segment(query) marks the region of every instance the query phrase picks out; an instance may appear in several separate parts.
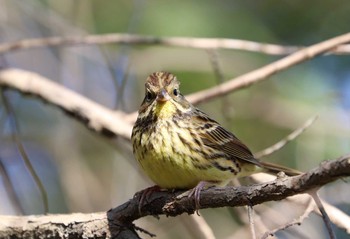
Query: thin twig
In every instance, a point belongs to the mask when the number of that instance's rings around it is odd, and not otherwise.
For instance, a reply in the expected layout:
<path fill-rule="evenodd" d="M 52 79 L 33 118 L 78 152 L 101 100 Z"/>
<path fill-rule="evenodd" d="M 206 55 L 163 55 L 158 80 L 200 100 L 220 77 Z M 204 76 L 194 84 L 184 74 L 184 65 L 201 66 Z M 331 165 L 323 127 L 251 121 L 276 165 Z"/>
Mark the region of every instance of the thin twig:
<path fill-rule="evenodd" d="M 108 44 L 112 43 L 117 44 L 142 45 L 156 45 L 202 49 L 229 49 L 249 51 L 272 55 L 288 55 L 305 47 L 303 46 L 284 46 L 276 44 L 270 44 L 238 39 L 218 38 L 202 38 L 180 37 L 159 37 L 147 35 L 127 34 L 112 33 L 110 34 L 80 36 L 54 37 L 30 39 L 26 39 L 14 42 L 0 44 L 0 55 L 8 52 L 33 48 L 52 46 L 61 46 L 89 44 Z M 350 54 L 350 45 L 342 45 L 332 49 L 332 53 L 337 54 Z"/>
<path fill-rule="evenodd" d="M 332 227 L 332 225 L 328 215 L 317 193 L 318 189 L 319 188 L 315 188 L 311 190 L 308 193 L 313 199 L 321 213 L 322 217 L 323 220 L 325 224 L 330 237 L 330 239 L 336 239 L 335 233 Z"/>
<path fill-rule="evenodd" d="M 330 217 L 332 222 L 339 228 L 344 230 L 345 231 L 349 234 L 350 234 L 350 216 L 345 213 L 336 207 L 324 201 L 322 201 L 322 203 L 325 207 Z M 308 194 L 300 194 L 294 197 L 289 197 L 285 200 L 299 205 L 305 205 L 306 203 L 310 198 Z M 265 173 L 259 173 L 261 174 L 257 174 L 251 175 L 251 178 L 257 183 L 261 183 L 271 181 L 275 179 L 275 176 L 270 175 Z M 314 212 L 318 214 L 322 215 L 321 214 L 316 205 L 314 204 Z"/>
<path fill-rule="evenodd" d="M 142 228 L 135 225 L 133 225 L 134 229 L 148 235 L 149 236 L 153 238 L 154 237 L 156 237 L 156 234 L 150 232 Z"/>
<path fill-rule="evenodd" d="M 20 214 L 24 214 L 24 210 L 16 193 L 14 189 L 14 186 L 9 175 L 5 166 L 3 163 L 1 157 L 0 160 L 0 174 L 2 177 L 4 186 L 8 196 L 16 211 L 20 213 Z"/>
<path fill-rule="evenodd" d="M 118 94 L 116 98 L 116 108 L 125 108 L 125 104 L 123 99 L 124 97 L 125 89 L 127 84 L 126 84 L 129 79 L 130 69 L 130 62 L 127 62 L 127 64 L 124 68 L 126 69 L 123 69 L 123 74 L 121 79 L 117 79 L 120 81 L 118 87 L 119 89 L 117 90 Z"/>
<path fill-rule="evenodd" d="M 314 116 L 306 121 L 302 126 L 298 128 L 281 140 L 273 145 L 265 149 L 254 154 L 256 158 L 261 158 L 265 156 L 270 155 L 279 150 L 283 147 L 288 143 L 290 142 L 300 135 L 314 123 L 318 117 L 319 116 Z"/>
<path fill-rule="evenodd" d="M 328 203 L 323 200 L 321 200 L 322 203 L 326 209 L 330 218 L 331 218 L 332 223 L 336 225 L 338 228 L 343 229 L 346 233 L 350 234 L 350 216 L 336 207 Z"/>
<path fill-rule="evenodd" d="M 189 230 L 192 235 L 193 238 L 212 239 L 216 238 L 211 228 L 206 221 L 203 216 L 199 216 L 196 214 L 192 214 L 194 215 L 186 216 L 182 217 L 181 220 L 182 224 Z"/>
<path fill-rule="evenodd" d="M 19 133 L 19 128 L 17 120 L 14 114 L 14 112 L 4 93 L 4 90 L 1 90 L 1 98 L 3 102 L 8 115 L 9 116 L 12 133 L 12 137 L 20 153 L 25 164 L 27 169 L 32 177 L 39 190 L 42 200 L 45 214 L 48 213 L 48 200 L 47 193 L 43 184 L 40 178 L 36 172 L 28 156 L 20 138 Z"/>
<path fill-rule="evenodd" d="M 291 222 L 284 225 L 282 225 L 272 230 L 265 232 L 261 239 L 265 239 L 275 234 L 276 232 L 287 229 L 288 228 L 297 225 L 301 225 L 301 224 L 309 215 L 313 210 L 314 208 L 314 206 L 311 199 L 309 201 L 306 208 L 305 209 L 304 213 L 297 219 L 296 219 Z"/>
<path fill-rule="evenodd" d="M 211 64 L 216 78 L 218 84 L 219 83 L 220 84 L 224 82 L 224 75 L 221 68 L 219 60 L 218 52 L 213 49 L 208 49 L 207 51 L 209 58 Z"/>
<path fill-rule="evenodd" d="M 224 75 L 221 68 L 219 58 L 218 52 L 214 49 L 208 49 L 207 51 L 209 58 L 211 64 L 213 69 L 217 84 L 222 84 L 224 81 Z M 229 120 L 230 112 L 228 109 L 230 108 L 230 105 L 227 96 L 226 98 L 225 96 L 221 98 L 221 112 L 225 119 L 228 120 Z"/>
<path fill-rule="evenodd" d="M 252 205 L 248 205 L 247 208 L 248 208 L 247 212 L 248 210 L 248 217 L 250 229 L 251 234 L 252 238 L 252 239 L 256 239 L 255 225 L 254 222 L 254 212 L 253 207 Z"/>
<path fill-rule="evenodd" d="M 105 34 L 103 35 L 73 36 L 65 37 L 55 37 L 31 39 L 27 39 L 14 42 L 0 44 L 0 54 L 18 50 L 41 47 L 54 46 L 60 46 L 88 44 L 108 44 L 113 43 L 118 44 L 141 45 L 158 45 L 182 47 L 205 49 L 235 49 L 242 50 L 265 53 L 265 54 L 280 55 L 289 54 L 299 49 L 299 47 L 288 47 L 272 44 L 266 44 L 249 41 L 234 39 L 206 38 L 173 37 L 159 37 L 142 35 L 128 34 Z"/>

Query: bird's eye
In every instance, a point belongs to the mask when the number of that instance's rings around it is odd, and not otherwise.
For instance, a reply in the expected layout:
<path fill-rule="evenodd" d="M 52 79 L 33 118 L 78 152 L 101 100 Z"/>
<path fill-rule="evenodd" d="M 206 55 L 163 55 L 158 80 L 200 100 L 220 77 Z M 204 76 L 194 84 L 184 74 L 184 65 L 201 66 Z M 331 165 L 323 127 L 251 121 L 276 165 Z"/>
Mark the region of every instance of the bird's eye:
<path fill-rule="evenodd" d="M 178 89 L 174 89 L 173 92 L 174 95 L 177 96 L 179 95 L 179 90 Z"/>
<path fill-rule="evenodd" d="M 146 94 L 146 99 L 145 97 L 146 101 L 151 101 L 153 97 L 153 94 L 149 91 L 147 91 Z"/>

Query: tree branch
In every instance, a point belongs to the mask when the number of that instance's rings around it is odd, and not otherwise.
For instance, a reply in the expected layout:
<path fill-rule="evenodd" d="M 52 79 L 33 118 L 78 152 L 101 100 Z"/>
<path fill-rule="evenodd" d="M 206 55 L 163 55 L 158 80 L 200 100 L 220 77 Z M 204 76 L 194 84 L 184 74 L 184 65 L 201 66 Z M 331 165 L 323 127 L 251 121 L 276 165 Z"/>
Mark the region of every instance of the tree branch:
<path fill-rule="evenodd" d="M 299 136 L 306 130 L 315 122 L 318 117 L 319 116 L 314 116 L 306 121 L 302 126 L 296 129 L 284 138 L 273 145 L 261 151 L 254 153 L 254 156 L 259 159 L 268 155 L 270 155 L 279 150 L 294 139 Z"/>
<path fill-rule="evenodd" d="M 177 47 L 182 47 L 198 49 L 229 49 L 249 51 L 272 55 L 288 55 L 305 47 L 303 46 L 284 46 L 276 44 L 270 44 L 251 41 L 238 39 L 220 38 L 204 38 L 182 37 L 160 37 L 145 35 L 112 33 L 110 34 L 80 36 L 52 37 L 44 38 L 26 39 L 13 42 L 0 44 L 0 54 L 15 51 L 41 47 L 78 45 L 87 44 L 109 44 L 113 43 L 118 44 L 141 45 L 157 45 Z M 342 45 L 333 49 L 331 52 L 335 54 L 350 54 L 350 45 Z"/>
<path fill-rule="evenodd" d="M 281 200 L 289 196 L 307 192 L 309 190 L 329 183 L 341 177 L 345 177 L 350 176 L 350 155 L 346 155 L 336 160 L 323 162 L 320 166 L 302 175 L 294 177 L 288 177 L 276 180 L 272 182 L 248 186 L 243 186 L 238 188 L 232 187 L 207 189 L 202 191 L 200 204 L 202 208 L 211 208 L 227 206 L 233 206 L 256 205 L 268 201 L 272 201 Z M 167 215 L 174 216 L 185 212 L 192 213 L 195 211 L 195 206 L 192 198 L 184 197 L 182 198 L 171 202 L 164 206 L 164 210 Z"/>
<path fill-rule="evenodd" d="M 118 135 L 125 139 L 130 140 L 132 125 L 124 120 L 123 121 L 124 113 L 111 110 L 84 97 L 38 74 L 27 71 L 16 69 L 8 69 L 0 71 L 0 87 L 9 88 L 40 98 L 42 100 L 60 108 L 68 114 L 80 121 L 90 129 L 96 132 L 111 138 Z"/>
<path fill-rule="evenodd" d="M 209 89 L 204 90 L 188 95 L 187 99 L 194 104 L 202 103 L 216 97 L 220 96 L 225 95 L 233 91 L 240 89 L 245 88 L 266 79 L 272 75 L 276 73 L 289 68 L 294 65 L 315 57 L 328 51 L 330 51 L 342 44 L 346 43 L 350 41 L 350 32 L 313 45 L 305 48 L 294 53 L 279 60 L 258 69 L 245 74 Z"/>
<path fill-rule="evenodd" d="M 188 198 L 183 191 L 171 192 L 166 191 L 156 192 L 151 195 L 149 200 L 142 205 L 141 214 L 139 212 L 139 202 L 142 191 L 137 193 L 134 197 L 127 202 L 105 213 L 59 215 L 37 216 L 18 217 L 14 216 L 0 216 L 0 237 L 5 237 L 18 238 L 26 235 L 41 238 L 50 235 L 54 238 L 58 238 L 61 235 L 68 237 L 74 236 L 78 238 L 87 237 L 85 238 L 100 237 L 110 237 L 121 238 L 126 234 L 132 238 L 138 238 L 132 221 L 148 215 L 160 215 L 175 216 L 185 213 L 193 214 L 195 211 L 195 204 L 193 198 Z M 206 189 L 201 192 L 200 204 L 202 208 L 231 207 L 260 204 L 269 201 L 281 200 L 287 197 L 298 194 L 305 193 L 312 189 L 317 188 L 343 177 L 350 176 L 350 154 L 335 160 L 323 162 L 320 166 L 300 176 L 280 178 L 270 182 L 248 186 L 219 188 L 215 187 Z"/>
<path fill-rule="evenodd" d="M 110 233 L 108 229 L 107 213 L 94 213 L 90 214 L 74 213 L 75 214 L 59 215 L 61 214 L 51 215 L 23 216 L 0 216 L 0 238 L 73 238 L 110 238 Z"/>

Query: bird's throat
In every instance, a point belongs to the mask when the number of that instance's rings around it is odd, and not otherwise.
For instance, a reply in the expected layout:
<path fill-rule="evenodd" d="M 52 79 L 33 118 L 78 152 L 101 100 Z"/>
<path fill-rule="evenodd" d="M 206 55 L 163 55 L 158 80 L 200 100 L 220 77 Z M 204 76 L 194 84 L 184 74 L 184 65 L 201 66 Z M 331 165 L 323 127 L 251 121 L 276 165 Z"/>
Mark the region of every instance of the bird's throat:
<path fill-rule="evenodd" d="M 176 107 L 171 101 L 168 101 L 164 102 L 157 102 L 155 110 L 155 113 L 157 117 L 162 119 L 169 118 L 173 117 L 173 116 L 176 112 Z"/>

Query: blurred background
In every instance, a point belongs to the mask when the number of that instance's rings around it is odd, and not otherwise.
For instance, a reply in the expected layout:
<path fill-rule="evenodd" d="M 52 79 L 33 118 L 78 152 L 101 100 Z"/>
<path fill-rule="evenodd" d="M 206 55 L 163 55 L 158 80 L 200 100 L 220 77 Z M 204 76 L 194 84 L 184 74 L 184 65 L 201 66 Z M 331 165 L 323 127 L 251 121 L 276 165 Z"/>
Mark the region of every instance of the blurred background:
<path fill-rule="evenodd" d="M 23 39 L 56 36 L 81 36 L 90 34 L 127 33 L 167 37 L 172 36 L 230 38 L 285 45 L 309 45 L 348 32 L 350 19 L 350 2 L 345 0 L 322 1 L 208 1 L 118 0 L 114 1 L 96 0 L 73 1 L 69 0 L 0 0 L 0 44 Z M 279 151 L 264 159 L 306 171 L 315 167 L 322 161 L 335 158 L 350 152 L 350 57 L 346 55 L 325 55 L 293 67 L 272 77 L 266 81 L 198 106 L 234 133 L 255 152 L 270 146 L 284 137 L 314 115 L 320 116 L 315 124 L 298 138 Z M 176 74 L 181 81 L 182 93 L 187 94 L 210 87 L 263 66 L 283 57 L 235 50 L 219 50 L 214 52 L 205 50 L 175 47 L 116 44 L 46 47 L 10 52 L 0 56 L 0 66 L 20 68 L 41 74 L 107 107 L 131 113 L 138 109 L 144 95 L 144 82 L 147 76 L 154 71 L 165 70 Z M 138 168 L 131 151 L 131 144 L 122 140 L 115 144 L 85 128 L 82 124 L 66 115 L 60 110 L 37 99 L 24 96 L 16 92 L 6 91 L 6 96 L 13 108 L 19 125 L 19 134 L 26 151 L 48 194 L 50 213 L 90 212 L 105 211 L 126 201 L 143 188 L 153 185 Z M 0 110 L 1 135 L 0 155 L 1 168 L 8 173 L 19 203 L 15 203 L 7 190 L 4 178 L 0 179 L 0 214 L 43 214 L 43 207 L 39 191 L 25 166 L 12 137 L 11 124 L 1 101 Z M 246 222 L 246 213 L 240 213 L 235 209 L 208 209 L 200 211 L 218 238 L 233 238 L 240 234 L 244 238 L 249 238 Z M 183 224 L 183 217 L 173 218 L 161 217 L 160 221 L 150 218 L 141 219 L 135 223 L 158 235 L 158 238 L 193 238 L 192 231 Z M 302 225 L 277 233 L 278 238 L 327 238 L 323 223 L 319 216 L 312 214 Z M 321 194 L 325 200 L 349 214 L 350 210 L 350 188 L 348 182 L 339 180 L 322 188 Z M 262 216 L 267 207 L 274 212 L 275 218 L 266 217 L 266 221 L 279 221 L 288 208 L 295 210 L 294 206 L 282 203 L 269 203 L 257 209 Z M 338 238 L 346 238 L 345 232 L 337 230 Z M 223 77 L 218 77 L 217 68 Z"/>

